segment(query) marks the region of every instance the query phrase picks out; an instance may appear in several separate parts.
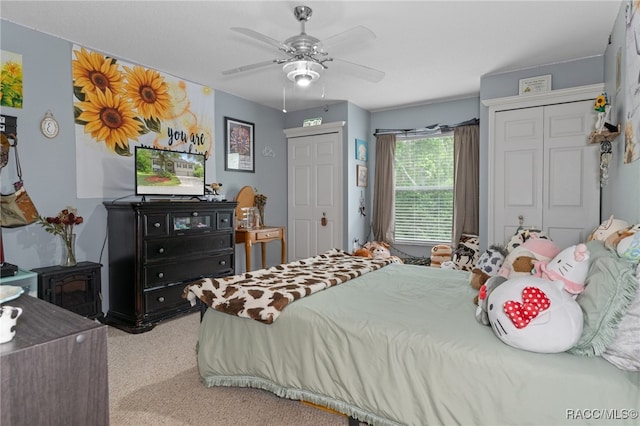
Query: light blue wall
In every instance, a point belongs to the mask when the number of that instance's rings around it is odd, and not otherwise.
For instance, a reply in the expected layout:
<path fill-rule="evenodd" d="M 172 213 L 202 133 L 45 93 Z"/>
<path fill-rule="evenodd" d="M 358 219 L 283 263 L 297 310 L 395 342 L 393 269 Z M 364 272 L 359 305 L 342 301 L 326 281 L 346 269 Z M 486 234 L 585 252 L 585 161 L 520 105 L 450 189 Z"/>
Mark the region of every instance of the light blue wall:
<path fill-rule="evenodd" d="M 625 165 L 623 159 L 625 141 L 624 130 L 628 108 L 627 101 L 629 97 L 626 87 L 627 82 L 625 40 L 626 35 L 625 12 L 626 1 L 621 7 L 611 37 L 611 43 L 607 48 L 605 54 L 605 88 L 610 97 L 612 108 L 611 120 L 614 124 L 621 123 L 622 133 L 613 143 L 613 158 L 610 165 L 610 176 L 608 185 L 602 190 L 602 217 L 606 220 L 611 214 L 632 224 L 640 223 L 640 159 Z M 616 66 L 618 51 L 622 53 L 620 90 L 616 91 Z M 637 126 L 635 132 L 636 141 L 640 136 Z"/>
<path fill-rule="evenodd" d="M 366 241 L 372 239 L 370 228 L 372 213 L 372 189 L 373 185 L 372 174 L 374 164 L 371 159 L 371 153 L 374 139 L 370 131 L 370 113 L 354 104 L 349 103 L 347 152 L 345 162 L 345 192 L 347 196 L 347 212 L 348 230 L 346 234 L 347 239 L 346 248 L 352 250 L 354 239 L 357 239 L 361 245 Z M 358 161 L 356 158 L 355 139 L 368 141 L 369 157 L 367 162 Z M 358 187 L 356 182 L 357 164 L 368 166 L 368 180 L 367 187 Z M 360 214 L 361 197 L 364 201 L 366 217 Z"/>
<path fill-rule="evenodd" d="M 223 191 L 229 199 L 233 198 L 243 186 L 249 185 L 268 197 L 265 209 L 265 221 L 268 225 L 287 226 L 287 148 L 285 136 L 283 132 L 284 119 L 282 111 L 260 105 L 221 91 L 215 91 L 215 130 L 216 152 L 220 154 L 216 156 L 216 181 L 223 184 Z M 255 173 L 224 171 L 224 116 L 254 123 L 255 153 Z M 267 262 L 269 266 L 280 263 L 280 251 L 276 243 L 271 243 L 267 252 Z M 245 272 L 246 257 L 244 252 L 239 245 L 236 254 L 236 272 Z M 253 249 L 252 263 L 254 268 L 261 267 L 258 244 Z M 271 151 L 275 156 L 265 155 Z"/>

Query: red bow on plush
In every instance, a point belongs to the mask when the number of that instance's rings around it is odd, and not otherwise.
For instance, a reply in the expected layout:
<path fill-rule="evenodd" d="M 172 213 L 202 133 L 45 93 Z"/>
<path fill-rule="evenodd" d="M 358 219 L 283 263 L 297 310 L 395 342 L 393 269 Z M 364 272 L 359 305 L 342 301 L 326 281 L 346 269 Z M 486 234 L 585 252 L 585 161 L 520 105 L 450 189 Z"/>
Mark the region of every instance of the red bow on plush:
<path fill-rule="evenodd" d="M 487 294 L 486 285 L 484 284 L 480 287 L 478 297 L 480 300 L 484 300 L 487 296 Z"/>
<path fill-rule="evenodd" d="M 524 287 L 522 294 L 522 303 L 517 301 L 510 300 L 505 302 L 503 306 L 505 314 L 511 319 L 516 328 L 520 329 L 526 327 L 532 319 L 534 319 L 541 312 L 549 308 L 550 304 L 550 300 L 542 290 L 536 287 Z"/>

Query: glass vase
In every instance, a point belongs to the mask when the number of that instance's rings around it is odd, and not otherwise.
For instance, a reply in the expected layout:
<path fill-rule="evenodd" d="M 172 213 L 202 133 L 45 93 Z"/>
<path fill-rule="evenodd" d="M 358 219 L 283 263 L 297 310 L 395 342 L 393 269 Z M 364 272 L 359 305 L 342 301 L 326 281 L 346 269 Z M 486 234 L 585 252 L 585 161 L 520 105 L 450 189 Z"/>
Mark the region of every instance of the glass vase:
<path fill-rule="evenodd" d="M 62 237 L 63 241 L 62 252 L 62 258 L 60 266 L 66 267 L 75 266 L 77 263 L 75 253 L 75 242 L 76 234 L 72 234 L 66 237 Z"/>

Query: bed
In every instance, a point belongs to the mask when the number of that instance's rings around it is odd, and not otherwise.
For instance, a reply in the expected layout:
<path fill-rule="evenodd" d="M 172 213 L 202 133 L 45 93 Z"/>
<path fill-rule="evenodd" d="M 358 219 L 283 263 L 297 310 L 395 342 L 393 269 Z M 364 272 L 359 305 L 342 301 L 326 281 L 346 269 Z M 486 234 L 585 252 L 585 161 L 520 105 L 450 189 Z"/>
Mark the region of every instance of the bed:
<path fill-rule="evenodd" d="M 524 351 L 505 345 L 495 336 L 490 328 L 477 323 L 467 272 L 392 263 L 290 303 L 271 324 L 207 308 L 202 317 L 197 350 L 197 360 L 202 382 L 207 386 L 233 386 L 259 388 L 286 398 L 301 400 L 328 407 L 373 425 L 478 424 L 490 425 L 623 424 L 638 424 L 637 411 L 640 406 L 640 373 L 620 369 L 601 357 L 578 356 L 567 353 L 543 354 Z"/>

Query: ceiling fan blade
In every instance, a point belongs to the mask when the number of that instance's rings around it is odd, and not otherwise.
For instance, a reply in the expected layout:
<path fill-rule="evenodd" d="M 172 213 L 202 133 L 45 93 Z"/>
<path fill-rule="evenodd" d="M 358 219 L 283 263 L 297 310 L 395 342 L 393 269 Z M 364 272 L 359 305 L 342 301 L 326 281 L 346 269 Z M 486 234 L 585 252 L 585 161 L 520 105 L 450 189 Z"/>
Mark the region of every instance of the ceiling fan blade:
<path fill-rule="evenodd" d="M 372 82 L 376 83 L 381 81 L 385 77 L 385 72 L 369 67 L 351 62 L 340 59 L 334 58 L 332 62 L 339 66 L 341 72 L 348 73 L 356 77 Z"/>
<path fill-rule="evenodd" d="M 266 35 L 257 32 L 248 28 L 240 27 L 232 27 L 231 30 L 235 31 L 247 36 L 263 42 L 286 52 L 291 51 L 290 47 L 281 42 Z"/>
<path fill-rule="evenodd" d="M 264 67 L 273 64 L 277 62 L 277 60 L 270 60 L 247 65 L 239 67 L 226 70 L 221 73 L 224 75 L 230 75 L 238 73 L 252 70 Z"/>
<path fill-rule="evenodd" d="M 357 26 L 355 27 L 334 35 L 326 39 L 321 41 L 321 46 L 323 51 L 329 51 L 345 43 L 353 44 L 357 44 L 375 39 L 376 37 L 375 33 L 368 28 L 363 26 Z"/>

